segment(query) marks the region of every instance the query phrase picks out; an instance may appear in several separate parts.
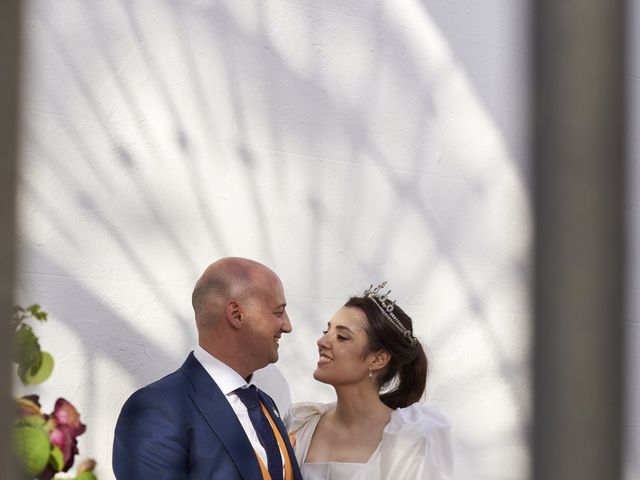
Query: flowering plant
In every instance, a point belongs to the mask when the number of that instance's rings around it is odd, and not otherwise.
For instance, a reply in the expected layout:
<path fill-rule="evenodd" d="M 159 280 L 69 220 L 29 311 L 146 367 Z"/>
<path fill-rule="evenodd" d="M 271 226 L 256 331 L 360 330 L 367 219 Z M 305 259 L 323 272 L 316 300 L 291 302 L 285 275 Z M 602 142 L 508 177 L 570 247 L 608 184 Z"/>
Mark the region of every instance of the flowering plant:
<path fill-rule="evenodd" d="M 41 407 L 38 395 L 29 395 L 16 399 L 16 419 L 13 426 L 13 438 L 14 450 L 23 469 L 27 474 L 40 480 L 50 480 L 59 472 L 68 472 L 78 451 L 76 438 L 86 431 L 86 426 L 80 422 L 80 416 L 76 408 L 64 398 L 57 398 L 53 412 L 46 414 L 41 411 Z M 32 305 L 28 308 L 16 307 L 13 316 L 15 348 L 14 362 L 18 364 L 18 376 L 24 384 L 40 383 L 50 376 L 53 366 L 53 359 L 50 354 L 41 351 L 38 339 L 29 325 L 23 322 L 31 317 L 46 322 L 47 314 L 37 305 Z M 82 463 L 77 469 L 78 473 L 74 480 L 97 480 L 94 473 L 95 461 L 89 460 Z"/>
<path fill-rule="evenodd" d="M 39 305 L 34 304 L 26 308 L 15 306 L 12 321 L 15 332 L 14 337 L 15 348 L 13 361 L 18 364 L 17 374 L 24 385 L 41 383 L 49 377 L 53 369 L 54 364 L 53 357 L 48 353 L 41 350 L 38 338 L 29 324 L 24 321 L 32 318 L 43 322 L 47 320 L 47 313 L 41 310 Z"/>

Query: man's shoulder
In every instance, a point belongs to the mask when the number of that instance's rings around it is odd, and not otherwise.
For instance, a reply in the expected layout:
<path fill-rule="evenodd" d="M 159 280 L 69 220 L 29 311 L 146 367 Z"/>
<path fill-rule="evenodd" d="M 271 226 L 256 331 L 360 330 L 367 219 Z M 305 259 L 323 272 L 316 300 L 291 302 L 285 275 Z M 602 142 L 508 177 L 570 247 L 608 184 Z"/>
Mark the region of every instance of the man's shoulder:
<path fill-rule="evenodd" d="M 166 395 L 176 391 L 185 392 L 184 387 L 187 387 L 190 382 L 187 377 L 181 369 L 179 369 L 137 390 L 133 395 Z"/>
<path fill-rule="evenodd" d="M 191 382 L 185 372 L 183 366 L 159 379 L 147 385 L 140 388 L 130 395 L 126 404 L 136 404 L 150 402 L 157 404 L 167 403 L 173 404 L 179 399 L 185 398 L 192 389 Z"/>

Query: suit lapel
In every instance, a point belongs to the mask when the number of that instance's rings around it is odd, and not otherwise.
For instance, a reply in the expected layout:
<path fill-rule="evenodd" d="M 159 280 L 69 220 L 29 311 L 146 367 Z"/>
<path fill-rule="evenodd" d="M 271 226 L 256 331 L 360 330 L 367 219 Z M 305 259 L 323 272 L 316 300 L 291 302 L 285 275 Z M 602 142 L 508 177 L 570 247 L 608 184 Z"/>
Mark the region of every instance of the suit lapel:
<path fill-rule="evenodd" d="M 190 379 L 195 390 L 189 394 L 194 403 L 224 447 L 243 478 L 247 480 L 254 480 L 261 477 L 260 469 L 252 446 L 228 401 L 217 385 L 191 353 L 181 368 Z"/>

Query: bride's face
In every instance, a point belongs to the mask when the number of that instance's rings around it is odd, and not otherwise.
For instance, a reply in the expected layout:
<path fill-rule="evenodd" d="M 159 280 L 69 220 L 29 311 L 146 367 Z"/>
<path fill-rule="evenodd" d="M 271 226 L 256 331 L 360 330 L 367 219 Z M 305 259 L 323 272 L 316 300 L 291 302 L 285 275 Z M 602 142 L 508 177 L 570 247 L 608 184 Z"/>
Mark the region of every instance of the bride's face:
<path fill-rule="evenodd" d="M 342 307 L 331 319 L 323 336 L 318 339 L 319 359 L 316 370 L 313 375 L 316 380 L 335 386 L 340 385 L 356 383 L 367 379 L 371 354 L 364 356 L 368 342 L 366 330 L 367 319 L 364 313 L 356 308 Z"/>

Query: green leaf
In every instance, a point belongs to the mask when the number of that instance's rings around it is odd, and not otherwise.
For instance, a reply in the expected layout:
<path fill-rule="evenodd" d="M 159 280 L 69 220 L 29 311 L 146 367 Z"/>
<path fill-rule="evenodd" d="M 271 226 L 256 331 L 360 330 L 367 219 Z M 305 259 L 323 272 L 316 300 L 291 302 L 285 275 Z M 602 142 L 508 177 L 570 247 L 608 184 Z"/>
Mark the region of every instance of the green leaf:
<path fill-rule="evenodd" d="M 64 464 L 64 457 L 62 452 L 59 447 L 53 445 L 53 448 L 51 449 L 49 462 L 52 468 L 58 472 L 62 471 Z"/>
<path fill-rule="evenodd" d="M 25 374 L 24 378 L 21 377 L 22 381 L 26 384 L 32 385 L 41 383 L 48 379 L 52 372 L 54 365 L 54 361 L 52 356 L 47 352 L 41 352 L 41 364 L 39 369 L 33 374 L 29 371 Z"/>
<path fill-rule="evenodd" d="M 49 461 L 51 447 L 48 435 L 43 429 L 27 426 L 13 428 L 13 444 L 14 450 L 23 468 L 29 476 L 33 478 L 44 471 Z"/>
<path fill-rule="evenodd" d="M 25 324 L 20 327 L 14 334 L 14 340 L 16 349 L 15 354 L 15 363 L 19 362 L 23 363 L 28 360 L 27 357 L 29 357 L 32 350 L 39 350 L 39 344 L 38 339 L 30 326 Z"/>
<path fill-rule="evenodd" d="M 15 427 L 23 426 L 28 426 L 36 428 L 44 428 L 46 421 L 43 417 L 34 415 L 25 416 L 20 418 L 16 420 Z"/>
<path fill-rule="evenodd" d="M 13 361 L 18 364 L 18 374 L 23 382 L 27 372 L 31 372 L 33 376 L 40 368 L 42 360 L 42 356 L 38 339 L 29 325 L 23 325 L 14 333 L 15 351 Z"/>
<path fill-rule="evenodd" d="M 97 480 L 97 479 L 96 475 L 92 472 L 88 471 L 80 473 L 76 476 L 74 480 Z"/>
<path fill-rule="evenodd" d="M 26 308 L 22 307 L 18 305 L 14 306 L 14 311 L 12 317 L 12 324 L 15 331 L 18 327 L 23 324 L 24 321 L 30 318 L 34 318 L 40 321 L 46 321 L 48 316 L 46 312 L 40 309 L 40 305 L 34 304 Z"/>
<path fill-rule="evenodd" d="M 33 317 L 40 321 L 46 321 L 47 319 L 47 313 L 41 310 L 39 304 L 34 304 L 30 306 L 27 309 Z"/>

